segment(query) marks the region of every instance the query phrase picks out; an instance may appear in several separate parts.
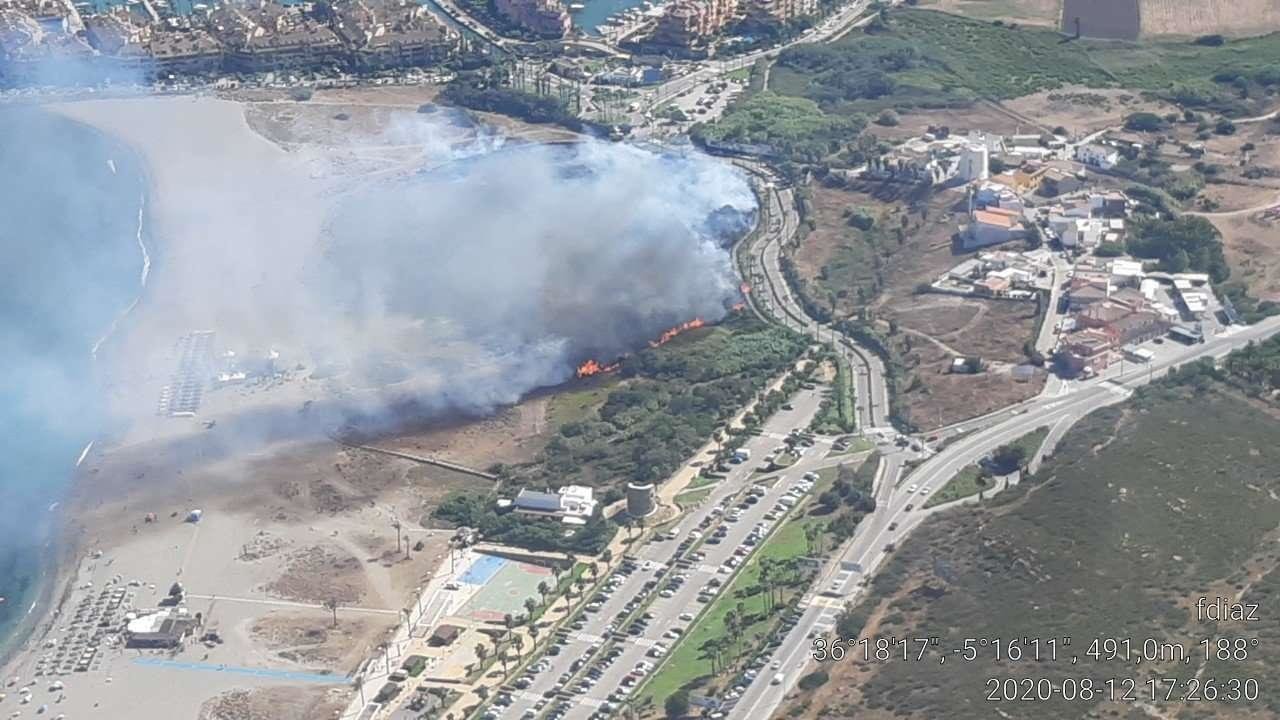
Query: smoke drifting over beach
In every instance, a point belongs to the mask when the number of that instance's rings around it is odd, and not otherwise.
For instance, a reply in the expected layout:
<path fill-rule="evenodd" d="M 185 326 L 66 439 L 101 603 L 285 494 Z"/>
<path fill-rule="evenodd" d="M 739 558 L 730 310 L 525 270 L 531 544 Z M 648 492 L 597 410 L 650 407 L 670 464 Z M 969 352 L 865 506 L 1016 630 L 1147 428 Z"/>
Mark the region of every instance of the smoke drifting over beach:
<path fill-rule="evenodd" d="M 739 298 L 723 230 L 755 212 L 755 200 L 744 178 L 733 166 L 698 154 L 664 155 L 599 140 L 564 146 L 510 146 L 484 131 L 463 142 L 453 113 L 402 113 L 381 134 L 342 136 L 342 147 L 298 147 L 287 153 L 245 128 L 241 105 L 178 99 L 69 105 L 62 110 L 121 136 L 145 156 L 154 184 L 148 215 L 157 263 L 136 320 L 120 342 L 130 363 L 149 354 L 155 374 L 171 372 L 174 339 L 193 330 L 217 330 L 217 345 L 252 354 L 275 348 L 287 368 L 300 365 L 311 389 L 325 388 L 309 412 L 333 426 L 350 414 L 366 420 L 388 420 L 387 408 L 480 413 L 573 376 L 576 365 L 591 356 L 607 360 L 640 347 L 667 328 L 695 317 L 716 321 Z M 352 173 L 350 164 L 383 148 L 422 148 L 417 171 L 402 163 L 394 172 Z"/>

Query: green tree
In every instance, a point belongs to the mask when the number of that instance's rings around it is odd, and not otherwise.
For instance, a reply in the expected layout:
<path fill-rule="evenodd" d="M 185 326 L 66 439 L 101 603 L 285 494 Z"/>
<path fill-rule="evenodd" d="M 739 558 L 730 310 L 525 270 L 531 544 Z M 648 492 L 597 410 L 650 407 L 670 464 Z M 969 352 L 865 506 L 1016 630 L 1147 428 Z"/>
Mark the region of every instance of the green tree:
<path fill-rule="evenodd" d="M 1007 444 L 996 449 L 992 456 L 992 464 L 997 472 L 1003 475 L 1013 472 L 1021 468 L 1027 460 L 1027 451 L 1023 446 L 1016 444 Z"/>
<path fill-rule="evenodd" d="M 689 694 L 687 690 L 683 689 L 679 689 L 666 698 L 664 702 L 664 709 L 665 713 L 668 718 L 681 718 L 687 715 L 690 709 Z"/>

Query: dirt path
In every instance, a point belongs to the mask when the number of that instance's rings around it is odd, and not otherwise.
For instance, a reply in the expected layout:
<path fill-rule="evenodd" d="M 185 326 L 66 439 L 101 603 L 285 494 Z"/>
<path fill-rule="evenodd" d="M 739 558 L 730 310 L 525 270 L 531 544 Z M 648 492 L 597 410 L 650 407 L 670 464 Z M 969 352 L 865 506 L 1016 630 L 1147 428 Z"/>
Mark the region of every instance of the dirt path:
<path fill-rule="evenodd" d="M 1252 214 L 1273 209 L 1280 209 L 1280 192 L 1276 196 L 1272 201 L 1253 207 L 1230 211 L 1214 212 L 1203 212 L 1189 211 L 1184 214 L 1209 218 L 1221 218 Z"/>
<path fill-rule="evenodd" d="M 963 353 L 940 340 L 923 332 L 904 326 L 899 327 L 905 333 L 925 340 L 933 344 L 947 353 L 958 356 L 963 356 Z"/>
<path fill-rule="evenodd" d="M 988 312 L 988 307 L 986 304 L 978 305 L 977 311 L 972 318 L 961 327 L 951 332 L 943 334 L 942 337 L 959 336 L 970 331 L 970 329 L 984 318 Z"/>

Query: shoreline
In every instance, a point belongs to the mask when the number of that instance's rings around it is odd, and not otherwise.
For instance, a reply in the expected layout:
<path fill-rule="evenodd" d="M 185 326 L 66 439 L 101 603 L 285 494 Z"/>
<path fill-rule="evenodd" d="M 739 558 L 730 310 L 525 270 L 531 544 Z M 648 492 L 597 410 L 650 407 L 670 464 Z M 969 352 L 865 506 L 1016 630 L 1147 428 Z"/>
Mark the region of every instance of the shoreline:
<path fill-rule="evenodd" d="M 0 668 L 8 668 L 23 652 L 31 649 L 32 642 L 41 643 L 53 628 L 73 590 L 73 580 L 79 572 L 82 549 L 69 514 L 73 493 L 85 480 L 82 466 L 99 442 L 113 434 L 110 428 L 103 427 L 89 439 L 67 475 L 65 483 L 53 498 L 48 510 L 47 527 L 41 531 L 36 561 L 39 572 L 32 581 L 34 589 L 25 594 L 33 599 L 27 611 L 6 636 L 0 636 Z M 113 342 L 127 331 L 128 321 L 147 296 L 147 281 L 153 268 L 155 241 L 150 231 L 148 198 L 155 193 L 149 164 L 137 150 L 114 135 L 92 124 L 71 118 L 51 108 L 42 108 L 44 112 L 56 114 L 73 122 L 86 132 L 109 141 L 113 150 L 107 162 L 117 177 L 117 153 L 130 155 L 130 165 L 138 169 L 138 222 L 134 237 L 142 258 L 137 289 L 131 301 L 111 319 L 104 332 L 88 349 L 89 363 L 88 382 L 100 384 L 99 353 L 105 347 L 110 351 Z M 105 401 L 109 389 L 101 384 L 97 389 Z"/>
<path fill-rule="evenodd" d="M 100 132 L 136 154 L 142 188 L 136 237 L 143 264 L 137 294 L 90 349 L 95 375 L 108 395 L 106 421 L 86 448 L 49 516 L 48 542 L 42 545 L 33 608 L 0 650 L 0 665 L 29 681 L 31 666 L 49 638 L 64 640 L 62 627 L 82 596 L 96 594 L 112 576 L 140 582 L 136 607 L 149 606 L 178 577 L 207 617 L 214 616 L 211 596 L 260 598 L 216 611 L 227 645 L 209 650 L 229 665 L 259 666 L 280 661 L 251 636 L 258 622 L 273 620 L 273 598 L 295 590 L 270 587 L 288 575 L 282 564 L 294 552 L 334 546 L 374 574 L 384 572 L 365 564 L 383 550 L 362 545 L 377 527 L 386 530 L 385 509 L 366 498 L 421 491 L 402 477 L 389 484 L 381 460 L 371 467 L 366 453 L 335 463 L 331 454 L 346 451 L 327 447 L 295 460 L 279 448 L 333 438 L 291 436 L 277 420 L 321 412 L 335 388 L 321 376 L 208 391 L 198 418 L 174 417 L 156 413 L 156 397 L 174 373 L 174 339 L 211 327 L 219 328 L 219 342 L 246 354 L 273 341 L 288 358 L 290 337 L 271 337 L 262 310 L 288 297 L 270 285 L 262 289 L 257 270 L 226 279 L 219 272 L 233 254 L 238 264 L 258 268 L 299 248 L 271 246 L 282 228 L 308 233 L 315 219 L 291 209 L 265 223 L 253 223 L 233 211 L 225 216 L 191 210 L 192 197 L 212 194 L 221 210 L 249 201 L 277 210 L 261 188 L 294 180 L 298 194 L 325 200 L 334 189 L 365 181 L 363 174 L 316 176 L 306 169 L 325 158 L 287 150 L 247 120 L 248 103 L 196 96 L 61 103 L 47 109 Z M 128 693 L 151 676 L 130 669 L 121 653 L 112 653 L 105 684 L 95 670 L 76 677 L 76 703 L 102 700 L 104 710 L 126 708 Z M 231 682 L 253 689 L 258 682 L 181 676 L 172 687 L 189 687 L 164 702 L 181 708 L 213 698 Z M 367 606 L 396 608 L 401 579 L 379 576 L 351 581 Z M 284 551 L 245 562 L 241 550 L 259 537 L 282 539 Z M 241 293 L 226 308 L 207 307 L 203 301 L 210 291 Z M 173 520 L 194 507 L 207 511 L 199 526 Z M 548 142 L 505 135 L 504 150 Z M 377 430 L 374 438 L 398 437 L 415 424 Z M 428 425 L 466 425 L 473 420 L 436 416 Z M 522 399 L 556 393 L 559 385 L 524 391 Z M 307 479 L 336 470 L 337 477 L 312 487 Z M 313 579 L 308 573 L 286 577 L 294 584 Z M 365 641 L 356 625 L 352 653 Z M 383 158 L 398 173 L 405 159 Z M 440 490 L 453 481 L 447 475 L 434 477 Z"/>

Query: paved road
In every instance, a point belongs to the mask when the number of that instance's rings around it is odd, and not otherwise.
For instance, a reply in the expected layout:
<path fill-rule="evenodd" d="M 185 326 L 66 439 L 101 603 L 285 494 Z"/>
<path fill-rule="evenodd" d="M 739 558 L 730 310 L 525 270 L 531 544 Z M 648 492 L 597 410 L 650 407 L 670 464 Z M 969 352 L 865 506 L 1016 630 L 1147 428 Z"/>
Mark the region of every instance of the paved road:
<path fill-rule="evenodd" d="M 954 442 L 915 470 L 884 501 L 884 493 L 878 492 L 878 509 L 861 524 L 841 557 L 844 579 L 837 588 L 819 586 L 819 592 L 838 592 L 839 599 L 811 595 L 801 621 L 781 644 L 783 682 L 775 686 L 765 678 L 758 678 L 746 691 L 729 718 L 767 718 L 773 714 L 784 697 L 804 673 L 811 648 L 811 633 L 831 630 L 838 606 L 857 600 L 864 590 L 863 580 L 871 576 L 887 556 L 886 545 L 900 542 L 933 512 L 920 510 L 925 496 L 906 492 L 906 487 L 917 485 L 937 490 L 962 469 L 999 447 L 1043 425 L 1061 430 L 1062 423 L 1073 423 L 1091 412 L 1129 397 L 1134 389 L 1166 374 L 1169 368 L 1204 357 L 1219 359 L 1251 341 L 1260 341 L 1280 332 L 1280 318 L 1271 318 L 1260 323 L 1209 339 L 1206 343 L 1171 352 L 1149 365 L 1130 365 L 1130 372 L 1075 385 L 1070 395 L 1039 398 L 1017 413 Z"/>
<path fill-rule="evenodd" d="M 761 464 L 760 459 L 774 450 L 792 429 L 807 427 L 822 402 L 821 390 L 803 391 L 792 400 L 792 409 L 779 411 L 765 422 L 762 435 L 750 439 L 745 446 L 752 454 L 752 461 L 732 466 L 726 477 L 716 484 L 707 499 L 698 508 L 684 516 L 675 527 L 676 539 L 661 539 L 645 544 L 632 552 L 640 567 L 628 576 L 595 613 L 584 614 L 585 626 L 580 630 L 571 630 L 558 655 L 546 657 L 551 667 L 537 674 L 531 686 L 514 694 L 514 701 L 501 717 L 519 718 L 555 690 L 564 690 L 567 684 L 560 679 L 577 659 L 587 657 L 593 645 L 604 645 L 605 627 L 623 612 L 628 601 L 646 595 L 645 584 L 664 576 L 675 557 L 678 544 L 705 520 L 721 503 L 740 494 L 751 482 L 753 473 Z M 729 525 L 729 535 L 718 545 L 703 545 L 706 558 L 681 571 L 689 576 L 672 598 L 657 598 L 649 611 L 655 613 L 647 632 L 638 637 L 624 635 L 623 654 L 609 666 L 604 676 L 586 693 L 561 693 L 572 705 L 566 718 L 585 718 L 594 713 L 619 686 L 624 676 L 641 660 L 654 660 L 645 655 L 656 641 L 675 644 L 661 637 L 673 626 L 687 627 L 690 622 L 678 620 L 681 613 L 697 613 L 705 606 L 697 602 L 698 593 L 713 576 L 726 583 L 729 577 L 716 569 L 727 560 L 791 482 L 806 472 L 831 463 L 822 458 L 824 447 L 816 444 L 792 467 L 785 471 L 786 482 L 775 484 L 764 498 L 744 511 L 740 520 Z M 575 684 L 586 666 L 573 673 Z"/>
<path fill-rule="evenodd" d="M 840 37 L 852 28 L 869 5 L 869 0 L 855 0 L 827 18 L 820 24 L 806 31 L 790 42 L 778 47 L 759 50 L 727 60 L 703 63 L 699 68 L 689 73 L 664 82 L 645 94 L 643 101 L 644 111 L 650 111 L 660 103 L 689 90 L 701 83 L 712 82 L 731 71 L 752 65 L 758 60 L 764 58 L 774 59 L 786 48 L 797 44 L 822 42 Z M 640 125 L 641 112 L 632 118 L 634 125 Z"/>
<path fill-rule="evenodd" d="M 753 258 L 754 300 L 767 312 L 785 325 L 825 342 L 831 342 L 854 370 L 856 420 L 860 429 L 890 428 L 889 414 L 890 406 L 884 366 L 880 358 L 829 326 L 820 324 L 809 317 L 787 283 L 781 267 L 782 247 L 795 237 L 800 221 L 791 188 L 781 187 L 779 179 L 760 162 L 739 161 L 739 165 L 755 175 L 759 188 L 765 199 L 765 230 L 747 251 Z"/>

